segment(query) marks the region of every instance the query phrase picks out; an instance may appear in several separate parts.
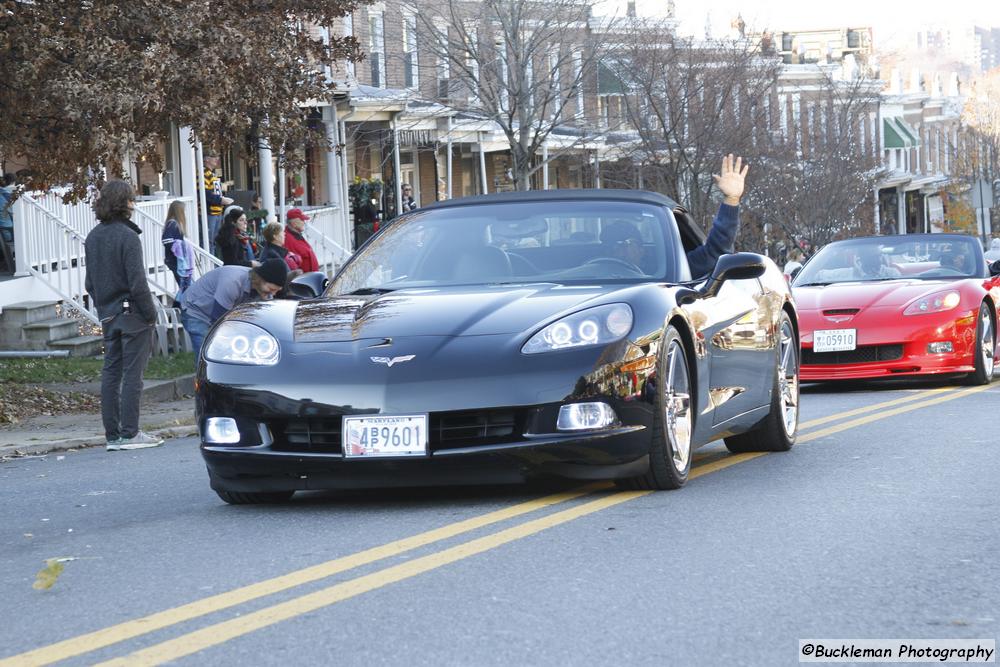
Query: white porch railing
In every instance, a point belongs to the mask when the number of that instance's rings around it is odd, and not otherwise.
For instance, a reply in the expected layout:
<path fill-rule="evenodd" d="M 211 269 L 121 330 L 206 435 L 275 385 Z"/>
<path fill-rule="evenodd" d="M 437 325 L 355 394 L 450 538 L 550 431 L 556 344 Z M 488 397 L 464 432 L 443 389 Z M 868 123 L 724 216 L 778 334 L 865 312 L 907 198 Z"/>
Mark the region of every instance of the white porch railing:
<path fill-rule="evenodd" d="M 353 253 L 341 242 L 334 238 L 343 236 L 342 232 L 343 224 L 341 210 L 337 207 L 322 207 L 307 210 L 310 219 L 305 228 L 305 237 L 312 247 L 323 270 L 331 276 Z"/>
<path fill-rule="evenodd" d="M 17 234 L 19 238 L 17 264 L 19 271 L 26 271 L 40 280 L 93 323 L 100 325 L 100 319 L 86 294 L 85 283 L 86 275 L 84 235 L 50 212 L 29 195 L 23 195 L 15 202 L 14 217 L 18 224 Z"/>
<path fill-rule="evenodd" d="M 57 193 L 47 193 L 43 195 L 22 195 L 15 204 L 16 235 L 19 240 L 17 266 L 19 272 L 26 271 L 40 280 L 61 298 L 95 324 L 99 324 L 99 319 L 85 288 L 86 267 L 84 242 L 87 234 L 99 223 L 88 202 L 65 204 Z M 167 209 L 171 200 L 149 200 L 137 202 L 134 221 L 143 232 L 140 237 L 147 276 L 157 309 L 155 350 L 165 355 L 169 348 L 190 349 L 188 338 L 183 334 L 178 311 L 163 305 L 161 298 L 172 298 L 177 289 L 176 281 L 164 261 L 164 251 L 161 239 Z M 195 245 L 195 278 L 199 277 L 222 262 Z M 194 207 L 190 198 L 182 198 L 189 210 Z"/>

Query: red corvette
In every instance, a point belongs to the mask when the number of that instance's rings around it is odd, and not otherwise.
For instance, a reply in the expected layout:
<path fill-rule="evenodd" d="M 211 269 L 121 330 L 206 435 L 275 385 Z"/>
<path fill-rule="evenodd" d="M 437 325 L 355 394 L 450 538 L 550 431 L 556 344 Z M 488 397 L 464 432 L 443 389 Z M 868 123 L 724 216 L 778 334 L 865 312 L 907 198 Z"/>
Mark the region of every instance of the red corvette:
<path fill-rule="evenodd" d="M 909 235 L 858 238 L 828 244 L 806 263 L 791 284 L 799 313 L 801 349 L 800 380 L 809 381 L 949 374 L 967 374 L 974 383 L 987 384 L 993 375 L 1000 290 L 1000 263 L 990 266 L 976 237 L 952 234 L 913 234 Z"/>

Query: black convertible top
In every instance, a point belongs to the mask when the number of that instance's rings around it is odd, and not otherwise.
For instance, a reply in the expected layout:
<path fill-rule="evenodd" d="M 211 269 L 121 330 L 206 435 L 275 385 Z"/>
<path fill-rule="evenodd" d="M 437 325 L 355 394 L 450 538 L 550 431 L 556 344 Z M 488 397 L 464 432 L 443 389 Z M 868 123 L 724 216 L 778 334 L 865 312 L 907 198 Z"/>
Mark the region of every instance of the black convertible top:
<path fill-rule="evenodd" d="M 517 191 L 462 197 L 440 201 L 424 206 L 421 210 L 502 203 L 552 201 L 623 201 L 649 204 L 667 207 L 673 212 L 686 248 L 690 245 L 699 245 L 704 242 L 705 234 L 694 222 L 686 210 L 675 201 L 665 195 L 651 191 L 624 189 L 551 189 L 547 190 Z"/>
<path fill-rule="evenodd" d="M 668 206 L 673 210 L 679 206 L 676 202 L 662 194 L 643 190 L 613 189 L 552 189 L 548 190 L 516 191 L 463 197 L 435 202 L 424 207 L 425 209 L 484 204 L 522 202 L 574 200 L 579 201 L 626 201 Z"/>

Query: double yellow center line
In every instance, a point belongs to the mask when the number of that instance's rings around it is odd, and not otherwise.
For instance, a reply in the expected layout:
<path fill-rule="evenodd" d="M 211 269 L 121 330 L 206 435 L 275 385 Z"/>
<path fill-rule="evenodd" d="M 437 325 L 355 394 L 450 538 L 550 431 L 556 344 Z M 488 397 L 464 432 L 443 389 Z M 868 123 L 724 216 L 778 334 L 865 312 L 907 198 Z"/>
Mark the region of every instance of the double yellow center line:
<path fill-rule="evenodd" d="M 324 563 L 79 636 L 0 660 L 0 667 L 50 664 L 103 648 L 168 627 L 316 581 L 502 522 L 612 488 L 610 483 L 597 483 L 519 504 L 411 536 Z M 451 547 L 336 584 L 159 643 L 101 665 L 157 665 L 186 656 L 280 622 L 453 563 L 651 493 L 647 491 L 629 491 L 609 494 Z M 801 423 L 800 431 L 832 422 L 840 423 L 798 436 L 800 444 L 871 422 L 987 390 L 989 385 L 960 390 L 949 388 L 934 389 Z M 721 457 L 695 466 L 689 476 L 693 479 L 765 455 L 761 452 Z M 696 457 L 695 463 L 714 456 Z"/>

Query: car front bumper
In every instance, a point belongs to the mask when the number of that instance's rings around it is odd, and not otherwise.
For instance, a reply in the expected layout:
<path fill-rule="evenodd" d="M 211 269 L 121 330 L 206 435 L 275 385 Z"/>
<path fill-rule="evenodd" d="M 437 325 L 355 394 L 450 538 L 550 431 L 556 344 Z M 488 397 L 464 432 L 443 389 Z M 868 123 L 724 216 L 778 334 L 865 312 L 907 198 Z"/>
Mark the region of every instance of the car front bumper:
<path fill-rule="evenodd" d="M 817 319 L 808 313 L 800 321 L 804 322 L 801 340 L 803 362 L 800 368 L 800 381 L 815 381 L 867 379 L 906 376 L 928 376 L 970 373 L 974 371 L 975 338 L 977 310 L 964 312 L 909 316 L 899 315 L 895 321 L 883 323 L 868 323 L 864 321 L 851 321 L 836 325 L 811 321 Z M 874 350 L 892 350 L 888 357 L 856 362 L 823 363 L 819 354 L 812 354 L 813 339 L 812 331 L 819 329 L 857 328 L 858 350 L 870 350 L 873 357 L 879 356 Z M 949 340 L 953 347 L 951 353 L 928 353 L 928 344 Z"/>

